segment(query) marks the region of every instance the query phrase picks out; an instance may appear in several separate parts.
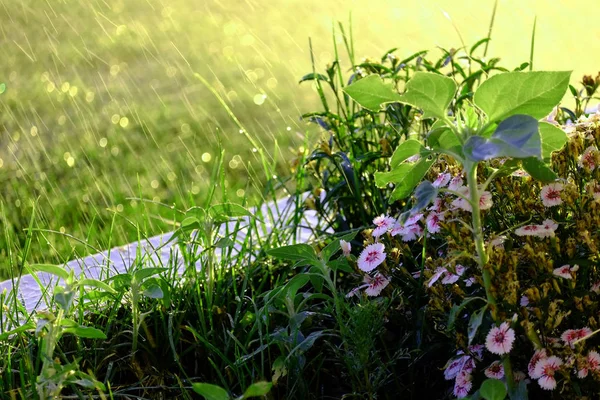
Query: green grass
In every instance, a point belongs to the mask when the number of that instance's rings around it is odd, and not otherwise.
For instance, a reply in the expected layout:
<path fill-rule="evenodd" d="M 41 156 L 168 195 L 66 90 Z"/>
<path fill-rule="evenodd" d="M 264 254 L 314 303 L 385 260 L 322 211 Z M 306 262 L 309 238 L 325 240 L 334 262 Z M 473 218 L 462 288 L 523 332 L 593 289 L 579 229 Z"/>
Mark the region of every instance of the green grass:
<path fill-rule="evenodd" d="M 192 2 L 188 0 L 161 2 L 137 0 L 80 2 L 68 0 L 45 2 L 29 0 L 0 2 L 1 34 L 6 49 L 0 81 L 5 84 L 0 100 L 0 181 L 4 211 L 3 220 L 22 246 L 33 203 L 38 204 L 35 219 L 39 226 L 86 239 L 97 248 L 106 248 L 113 214 L 118 213 L 110 244 L 128 243 L 136 234 L 135 222 L 140 223 L 141 198 L 184 208 L 205 198 L 206 182 L 220 144 L 225 150 L 228 191 L 234 196 L 244 197 L 265 179 L 248 176 L 247 166 L 257 167 L 252 147 L 210 92 L 193 74 L 198 72 L 215 88 L 267 153 L 282 161 L 291 158 L 289 148 L 301 145 L 307 127 L 297 116 L 318 107 L 311 84 L 297 85 L 298 78 L 310 71 L 307 38 L 328 38 L 333 20 L 346 20 L 352 10 L 356 37 L 356 54 L 379 55 L 391 45 L 399 46 L 401 57 L 438 44 L 449 47 L 458 41 L 453 26 L 442 14 L 442 4 L 434 1 L 399 8 L 389 3 L 289 1 L 283 7 L 273 7 L 264 2 Z M 578 8 L 562 6 L 550 9 L 534 2 L 500 5 L 496 19 L 493 52 L 505 59 L 504 65 L 514 65 L 525 59 L 534 11 L 539 15 L 536 64 L 550 69 L 573 68 L 568 59 L 579 58 L 578 71 L 589 73 L 600 57 L 578 56 L 592 39 L 586 34 L 596 9 L 579 16 Z M 90 250 L 58 234 L 36 235 L 30 258 L 54 263 Z M 485 35 L 492 4 L 462 7 L 458 3 L 448 11 L 468 43 Z M 147 203 L 146 234 L 173 229 L 159 217 L 166 215 L 161 208 Z M 316 62 L 320 68 L 333 59 L 331 41 L 314 39 Z M 577 15 L 578 23 L 566 32 L 553 31 L 558 19 Z M 0 276 L 7 271 L 7 241 L 0 237 Z M 286 174 L 286 161 L 278 164 L 279 175 Z M 517 22 L 509 11 L 520 10 Z M 319 134 L 311 129 L 311 141 Z M 557 48 L 566 56 L 557 58 Z"/>

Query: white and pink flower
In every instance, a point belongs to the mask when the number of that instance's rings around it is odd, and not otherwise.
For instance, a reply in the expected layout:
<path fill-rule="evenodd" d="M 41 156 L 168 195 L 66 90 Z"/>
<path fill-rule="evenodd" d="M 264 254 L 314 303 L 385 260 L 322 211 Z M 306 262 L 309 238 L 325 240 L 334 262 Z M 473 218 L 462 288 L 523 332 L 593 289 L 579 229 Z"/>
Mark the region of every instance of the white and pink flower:
<path fill-rule="evenodd" d="M 452 191 L 458 191 L 459 188 L 463 186 L 463 180 L 461 176 L 460 175 L 453 178 L 452 178 L 449 184 L 448 189 Z"/>
<path fill-rule="evenodd" d="M 472 376 L 468 371 L 462 370 L 457 375 L 453 392 L 456 397 L 460 399 L 461 398 L 467 397 L 472 388 Z"/>
<path fill-rule="evenodd" d="M 558 371 L 563 364 L 563 362 L 559 357 L 555 356 L 551 356 L 540 360 L 536 363 L 534 375 L 540 377 L 536 379 L 538 379 L 538 383 L 542 389 L 549 390 L 553 390 L 556 388 L 557 384 L 555 376 L 556 371 Z"/>
<path fill-rule="evenodd" d="M 385 287 L 387 287 L 390 282 L 388 278 L 378 272 L 374 277 L 367 275 L 365 276 L 364 281 L 368 286 L 366 287 L 365 292 L 368 296 L 378 296 Z"/>
<path fill-rule="evenodd" d="M 553 270 L 553 275 L 566 279 L 573 279 L 573 277 L 574 273 L 579 269 L 578 265 L 574 265 L 573 267 L 567 264 Z"/>
<path fill-rule="evenodd" d="M 388 231 L 392 229 L 396 222 L 394 218 L 382 214 L 374 219 L 373 222 L 376 226 L 371 235 L 376 238 L 380 237 Z"/>
<path fill-rule="evenodd" d="M 450 181 L 453 177 L 448 173 L 441 173 L 432 184 L 435 188 L 438 188 L 446 186 Z"/>
<path fill-rule="evenodd" d="M 498 327 L 493 327 L 488 334 L 485 342 L 487 350 L 494 354 L 501 355 L 509 353 L 512 348 L 513 343 L 515 339 L 515 333 L 513 329 L 509 326 L 508 322 L 504 322 Z"/>
<path fill-rule="evenodd" d="M 494 361 L 491 365 L 486 368 L 484 372 L 485 376 L 491 379 L 502 379 L 504 376 L 504 368 L 501 362 L 499 361 Z"/>
<path fill-rule="evenodd" d="M 576 341 L 582 340 L 593 333 L 589 327 L 585 327 L 580 329 L 569 329 L 563 332 L 561 336 L 561 340 L 567 345 L 573 348 Z"/>
<path fill-rule="evenodd" d="M 581 156 L 579 161 L 578 164 L 581 168 L 588 168 L 591 170 L 593 170 L 597 167 L 596 162 L 596 155 L 598 150 L 593 146 L 589 146 L 589 147 L 585 149 L 585 150 Z"/>
<path fill-rule="evenodd" d="M 381 243 L 375 243 L 367 246 L 361 253 L 357 261 L 358 266 L 362 271 L 369 272 L 376 268 L 378 266 L 385 261 L 386 255 L 385 250 L 385 246 Z"/>
<path fill-rule="evenodd" d="M 547 350 L 542 348 L 535 351 L 528 365 L 528 372 L 531 378 L 534 379 L 538 379 L 540 376 L 536 374 L 536 369 L 535 369 L 538 362 L 549 357 L 548 356 Z"/>
<path fill-rule="evenodd" d="M 543 187 L 541 191 L 541 196 L 542 202 L 545 207 L 551 207 L 556 206 L 562 204 L 561 193 L 563 189 L 563 185 L 560 183 L 553 183 Z"/>
<path fill-rule="evenodd" d="M 351 251 L 351 244 L 348 242 L 342 239 L 340 241 L 340 247 L 342 251 L 344 256 L 347 257 L 350 255 Z"/>
<path fill-rule="evenodd" d="M 439 233 L 441 229 L 441 227 L 440 222 L 444 221 L 445 217 L 444 217 L 443 213 L 434 212 L 430 212 L 427 217 L 426 220 L 426 224 L 428 232 L 433 233 Z"/>

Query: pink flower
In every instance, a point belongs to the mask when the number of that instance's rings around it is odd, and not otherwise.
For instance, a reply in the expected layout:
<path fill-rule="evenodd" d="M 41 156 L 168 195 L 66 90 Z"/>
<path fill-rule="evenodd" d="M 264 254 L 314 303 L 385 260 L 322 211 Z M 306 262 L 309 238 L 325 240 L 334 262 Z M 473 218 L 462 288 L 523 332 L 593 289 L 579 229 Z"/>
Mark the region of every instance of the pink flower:
<path fill-rule="evenodd" d="M 406 242 L 415 240 L 420 237 L 423 233 L 423 228 L 416 223 L 412 224 L 408 224 L 408 220 L 407 223 L 403 226 L 399 224 L 395 225 L 390 234 L 393 236 L 401 235 L 403 241 Z"/>
<path fill-rule="evenodd" d="M 593 350 L 588 353 L 588 362 L 589 368 L 593 371 L 600 371 L 600 354 L 596 351 Z"/>
<path fill-rule="evenodd" d="M 342 239 L 340 241 L 340 246 L 342 250 L 344 256 L 348 257 L 350 255 L 351 251 L 351 244 L 348 242 Z"/>
<path fill-rule="evenodd" d="M 502 363 L 499 361 L 494 361 L 491 365 L 486 368 L 484 372 L 485 376 L 491 379 L 502 379 L 504 376 L 504 369 Z"/>
<path fill-rule="evenodd" d="M 396 222 L 397 221 L 393 218 L 382 214 L 374 219 L 373 222 L 376 226 L 372 233 L 373 237 L 377 238 L 384 234 L 393 227 Z"/>
<path fill-rule="evenodd" d="M 459 279 L 464 273 L 466 269 L 464 266 L 457 264 L 455 267 L 455 273 L 453 273 L 448 270 L 447 271 L 446 276 L 443 277 L 442 282 L 444 284 L 452 284 L 458 281 Z"/>
<path fill-rule="evenodd" d="M 463 355 L 462 357 L 456 358 L 449 362 L 446 367 L 444 372 L 444 376 L 446 380 L 450 380 L 455 379 L 459 372 L 463 370 L 467 362 L 471 357 L 467 355 Z"/>
<path fill-rule="evenodd" d="M 438 267 L 434 272 L 434 273 L 430 279 L 428 285 L 428 287 L 430 287 L 434 284 L 440 279 L 442 275 L 446 274 L 447 272 L 446 268 L 442 267 Z"/>
<path fill-rule="evenodd" d="M 527 225 L 516 229 L 515 234 L 519 236 L 536 236 L 541 238 L 548 237 L 554 237 L 558 225 L 554 220 L 547 219 L 540 225 Z"/>
<path fill-rule="evenodd" d="M 475 282 L 476 284 L 476 279 L 475 277 L 471 277 L 464 280 L 466 288 L 467 287 L 471 287 Z"/>
<path fill-rule="evenodd" d="M 511 328 L 507 322 L 503 322 L 499 327 L 493 327 L 488 334 L 486 338 L 486 347 L 490 352 L 494 354 L 501 355 L 509 353 L 512 347 L 513 343 L 515 339 L 515 331 Z"/>
<path fill-rule="evenodd" d="M 452 178 L 449 184 L 448 189 L 452 191 L 458 191 L 459 188 L 463 186 L 463 180 L 461 176 L 460 175 L 453 178 Z"/>
<path fill-rule="evenodd" d="M 542 228 L 538 225 L 525 225 L 515 230 L 515 234 L 519 236 L 533 236 L 538 234 L 538 233 Z"/>
<path fill-rule="evenodd" d="M 527 172 L 521 169 L 519 169 L 515 171 L 511 174 L 511 176 L 523 178 L 531 176 L 527 173 Z"/>
<path fill-rule="evenodd" d="M 445 220 L 443 213 L 431 212 L 427 216 L 426 220 L 426 224 L 427 228 L 430 233 L 439 233 L 441 229 L 440 222 Z"/>
<path fill-rule="evenodd" d="M 585 168 L 586 167 L 590 169 L 590 170 L 594 170 L 596 167 L 595 155 L 597 151 L 597 149 L 593 146 L 589 146 L 584 152 L 581 156 L 581 157 L 578 163 L 581 168 Z"/>
<path fill-rule="evenodd" d="M 554 390 L 557 384 L 555 377 L 555 372 L 560 369 L 560 367 L 563 363 L 561 359 L 555 356 L 552 356 L 541 360 L 536 364 L 535 371 L 535 375 L 539 376 L 538 383 L 540 387 L 546 390 Z"/>
<path fill-rule="evenodd" d="M 382 243 L 375 243 L 367 246 L 361 253 L 357 261 L 359 269 L 366 272 L 370 272 L 382 263 L 383 263 L 386 257 L 385 248 Z"/>
<path fill-rule="evenodd" d="M 565 279 L 573 279 L 573 275 L 578 269 L 578 265 L 574 265 L 573 267 L 567 264 L 568 265 L 563 265 L 562 267 L 554 269 L 553 272 L 554 275 Z"/>
<path fill-rule="evenodd" d="M 530 361 L 528 365 L 528 372 L 531 378 L 533 379 L 537 379 L 541 376 L 536 374 L 536 367 L 538 362 L 549 357 L 548 356 L 546 349 L 538 349 L 540 350 L 536 350 Z"/>
<path fill-rule="evenodd" d="M 542 121 L 550 123 L 554 125 L 559 125 L 555 118 L 556 118 L 558 110 L 558 106 L 555 106 L 552 110 L 549 115 L 545 117 Z"/>
<path fill-rule="evenodd" d="M 483 191 L 480 195 L 479 204 L 480 210 L 487 210 L 491 208 L 493 204 L 492 197 L 491 193 L 487 191 Z"/>
<path fill-rule="evenodd" d="M 581 364 L 578 370 L 578 378 L 582 379 L 588 376 L 589 371 L 600 371 L 600 354 L 593 350 L 588 353 L 588 355 L 585 359 L 581 360 Z"/>
<path fill-rule="evenodd" d="M 529 304 L 529 300 L 527 296 L 522 296 L 520 300 L 520 306 L 523 307 L 527 307 Z"/>
<path fill-rule="evenodd" d="M 456 378 L 454 389 L 454 395 L 458 398 L 463 398 L 467 396 L 472 388 L 472 377 L 470 373 L 462 369 L 458 374 Z"/>
<path fill-rule="evenodd" d="M 451 176 L 450 174 L 446 173 L 441 173 L 432 184 L 435 188 L 438 188 L 446 186 L 450 181 L 452 177 Z"/>
<path fill-rule="evenodd" d="M 463 196 L 464 197 L 459 197 L 454 200 L 451 204 L 452 207 L 464 210 L 465 211 L 471 212 L 472 208 L 470 202 L 465 199 L 469 197 L 469 188 L 465 186 L 461 186 L 455 189 L 455 191 Z"/>
<path fill-rule="evenodd" d="M 591 287 L 590 290 L 595 293 L 598 294 L 600 294 L 600 281 L 596 281 Z"/>
<path fill-rule="evenodd" d="M 524 372 L 520 371 L 515 371 L 513 375 L 516 383 L 520 382 L 526 379 L 526 375 Z M 530 381 L 528 380 L 525 382 L 527 383 Z"/>
<path fill-rule="evenodd" d="M 545 207 L 551 207 L 559 205 L 563 202 L 562 201 L 560 193 L 563 189 L 563 185 L 559 183 L 553 183 L 543 187 L 541 191 L 541 196 L 542 202 Z"/>
<path fill-rule="evenodd" d="M 443 200 L 439 197 L 435 199 L 432 206 L 427 209 L 427 210 L 432 211 L 440 214 L 443 203 Z"/>
<path fill-rule="evenodd" d="M 405 160 L 410 163 L 414 163 L 418 161 L 420 159 L 420 155 L 418 154 L 412 156 Z"/>
<path fill-rule="evenodd" d="M 365 289 L 365 293 L 369 296 L 378 296 L 385 287 L 387 287 L 390 282 L 388 278 L 378 272 L 372 279 L 369 275 L 365 275 L 364 282 L 368 284 L 367 288 Z"/>
<path fill-rule="evenodd" d="M 593 333 L 589 327 L 585 327 L 580 329 L 569 329 L 563 332 L 561 336 L 561 340 L 566 344 L 564 345 L 568 345 L 573 348 L 576 341 L 582 340 Z"/>

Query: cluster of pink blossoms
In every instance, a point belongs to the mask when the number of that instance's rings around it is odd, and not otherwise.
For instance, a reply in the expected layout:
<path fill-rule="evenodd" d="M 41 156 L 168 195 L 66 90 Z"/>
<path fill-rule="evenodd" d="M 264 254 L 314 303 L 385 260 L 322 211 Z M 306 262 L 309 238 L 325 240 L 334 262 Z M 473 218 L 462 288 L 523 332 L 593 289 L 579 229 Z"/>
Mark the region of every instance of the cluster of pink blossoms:
<path fill-rule="evenodd" d="M 542 224 L 536 225 L 528 225 L 520 227 L 515 230 L 515 234 L 519 236 L 533 236 L 541 238 L 551 237 L 555 237 L 555 232 L 559 225 L 554 220 L 547 219 Z"/>
<path fill-rule="evenodd" d="M 483 356 L 483 346 L 478 345 L 468 347 L 469 354 L 465 354 L 462 350 L 457 352 L 457 357 L 449 361 L 444 372 L 444 376 L 446 380 L 455 380 L 454 389 L 453 393 L 458 398 L 463 398 L 468 395 L 472 388 L 472 373 L 476 366 L 476 361 L 480 361 Z"/>

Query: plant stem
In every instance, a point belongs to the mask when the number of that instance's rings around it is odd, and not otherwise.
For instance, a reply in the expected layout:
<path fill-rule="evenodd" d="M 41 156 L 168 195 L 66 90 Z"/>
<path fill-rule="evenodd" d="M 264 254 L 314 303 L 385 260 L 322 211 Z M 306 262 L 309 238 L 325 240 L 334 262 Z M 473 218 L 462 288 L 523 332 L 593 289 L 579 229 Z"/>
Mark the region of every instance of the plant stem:
<path fill-rule="evenodd" d="M 485 248 L 481 221 L 480 196 L 477 180 L 477 168 L 478 164 L 469 162 L 464 165 L 467 175 L 467 181 L 472 209 L 472 214 L 473 236 L 478 257 L 477 257 L 479 268 L 481 271 L 488 304 L 490 307 L 493 320 L 498 323 L 498 319 L 496 307 L 496 300 L 492 290 L 492 281 L 490 271 L 486 266 L 488 258 Z M 509 391 L 509 393 L 513 391 L 515 387 L 514 376 L 509 356 L 508 354 L 502 359 Z"/>

